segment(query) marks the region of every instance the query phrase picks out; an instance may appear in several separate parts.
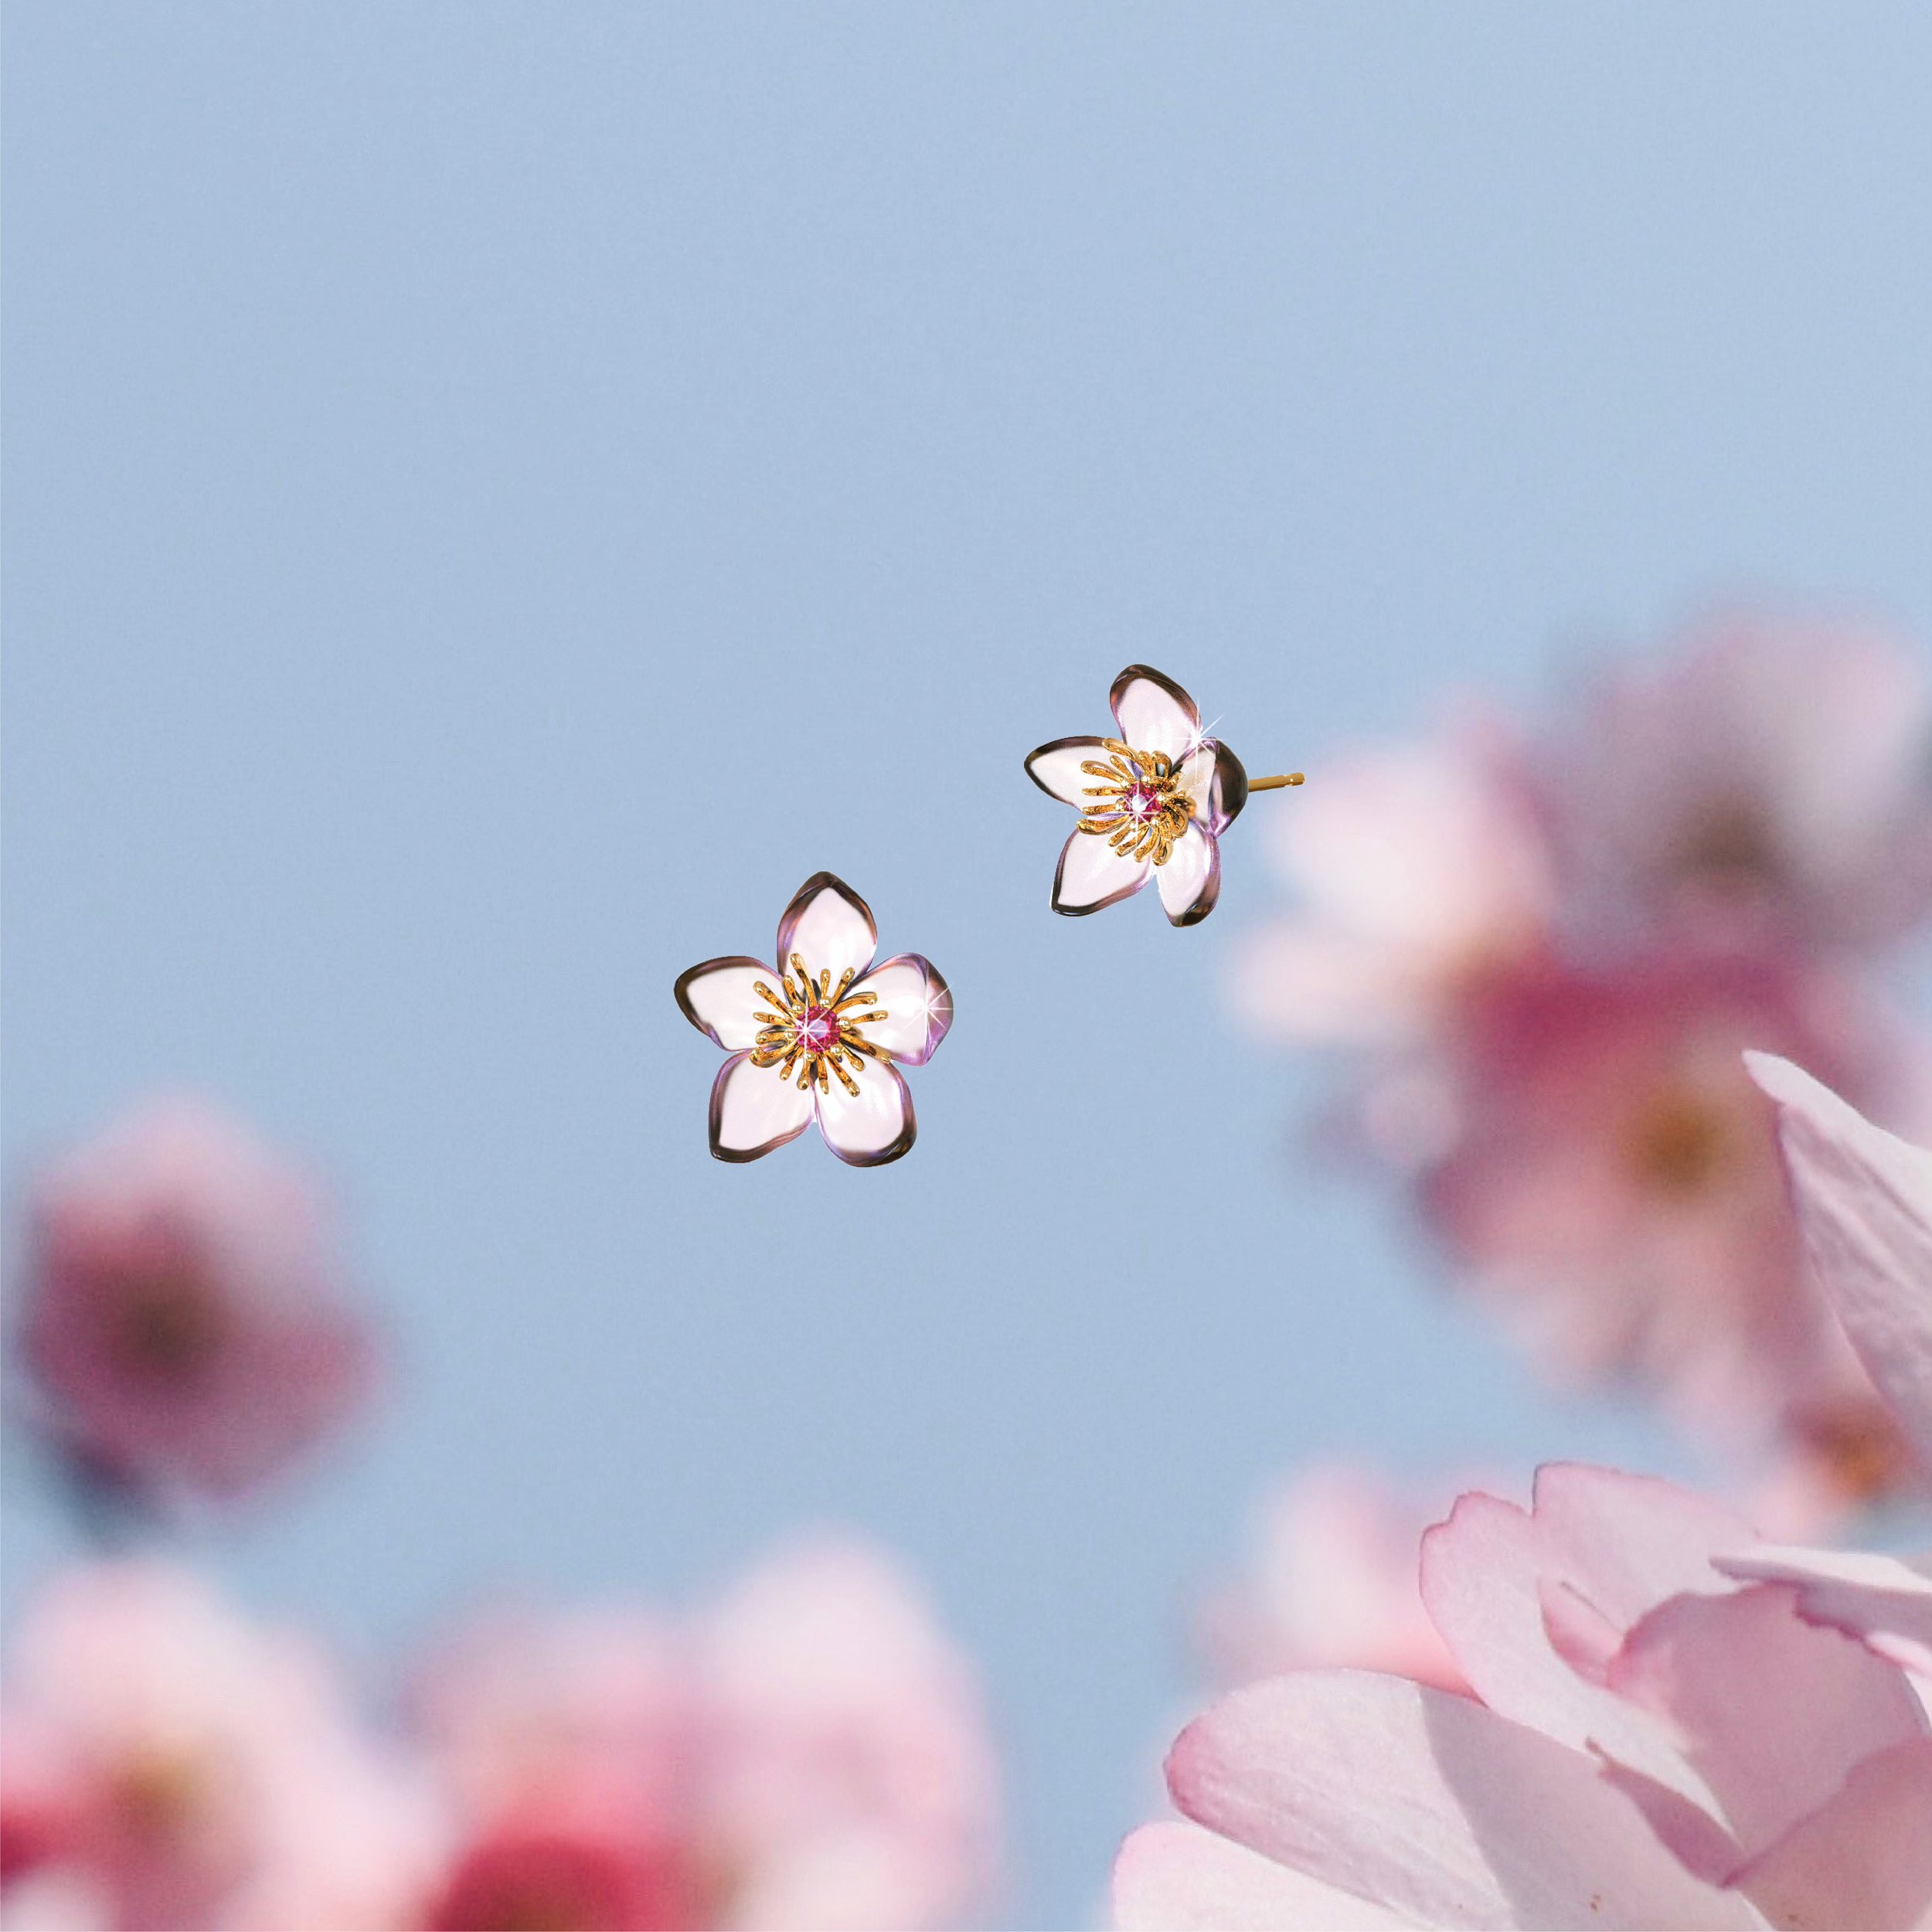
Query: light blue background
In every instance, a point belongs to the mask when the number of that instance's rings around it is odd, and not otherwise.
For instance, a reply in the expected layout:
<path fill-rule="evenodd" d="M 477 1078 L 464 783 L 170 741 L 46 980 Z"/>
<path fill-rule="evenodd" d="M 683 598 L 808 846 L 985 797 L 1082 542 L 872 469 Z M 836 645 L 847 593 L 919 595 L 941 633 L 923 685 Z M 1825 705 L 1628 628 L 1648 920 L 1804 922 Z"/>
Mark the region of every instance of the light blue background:
<path fill-rule="evenodd" d="M 1187 1684 L 1182 1608 L 1270 1474 L 1312 1453 L 1357 1448 L 1410 1467 L 1580 1452 L 1668 1464 L 1679 1452 L 1640 1423 L 1537 1393 L 1488 1335 L 1447 1306 L 1387 1203 L 1291 1155 L 1318 1079 L 1245 1046 L 1216 1009 L 1225 947 L 1271 902 L 1255 828 L 1294 798 L 1259 799 L 1230 843 L 1221 911 L 1179 934 L 1147 902 L 1074 923 L 1045 906 L 1063 815 L 1020 774 L 1029 747 L 1103 723 L 1107 682 L 1134 658 L 1180 677 L 1257 770 L 1419 723 L 1465 686 L 1520 700 L 1560 685 L 1580 645 L 1651 635 L 1719 592 L 1853 601 L 1925 633 L 1932 622 L 1932 13 L 1900 5 L 692 7 L 15 4 L 7 35 L 9 1173 L 157 1085 L 204 1084 L 331 1165 L 401 1361 L 389 1412 L 334 1471 L 210 1553 L 244 1591 L 392 1654 L 473 1593 L 513 1582 L 562 1594 L 705 1588 L 801 1521 L 850 1520 L 903 1552 L 985 1664 L 1011 1764 L 1023 1920 L 1085 1919 Z M 764 949 L 787 896 L 825 866 L 872 898 L 887 948 L 927 951 L 957 989 L 957 1026 L 916 1087 L 920 1145 L 892 1169 L 848 1172 L 809 1141 L 750 1168 L 707 1158 L 703 1107 L 717 1056 L 671 1004 L 675 974 L 708 954 Z M 51 1504 L 18 1468 L 9 1486 L 9 1597 L 70 1547 Z"/>

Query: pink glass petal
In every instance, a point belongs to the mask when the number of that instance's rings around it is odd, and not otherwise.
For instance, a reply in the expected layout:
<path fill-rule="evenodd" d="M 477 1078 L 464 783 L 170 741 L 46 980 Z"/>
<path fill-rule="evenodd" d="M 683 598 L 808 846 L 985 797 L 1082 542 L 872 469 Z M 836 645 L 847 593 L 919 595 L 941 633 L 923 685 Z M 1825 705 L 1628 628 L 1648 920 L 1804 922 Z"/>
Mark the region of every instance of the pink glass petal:
<path fill-rule="evenodd" d="M 1102 836 L 1077 832 L 1070 835 L 1062 852 L 1050 899 L 1053 910 L 1071 917 L 1089 914 L 1121 901 L 1143 888 L 1153 869 L 1150 859 L 1134 861 L 1120 857 Z"/>
<path fill-rule="evenodd" d="M 896 955 L 870 972 L 855 989 L 868 992 L 887 1015 L 886 1020 L 864 1024 L 859 1029 L 864 1039 L 905 1063 L 920 1065 L 929 1059 L 950 1029 L 953 1016 L 952 997 L 946 981 L 930 962 L 918 954 Z M 855 1015 L 868 1009 L 854 1006 L 848 1009 Z"/>
<path fill-rule="evenodd" d="M 1182 927 L 1199 923 L 1211 913 L 1219 899 L 1221 874 L 1217 841 L 1202 830 L 1199 824 L 1191 824 L 1173 848 L 1165 864 L 1155 869 L 1155 876 L 1163 906 L 1172 923 Z"/>
<path fill-rule="evenodd" d="M 1081 769 L 1087 760 L 1107 761 L 1103 740 L 1090 736 L 1074 736 L 1053 741 L 1036 749 L 1026 760 L 1026 770 L 1036 783 L 1049 795 L 1083 810 L 1097 801 L 1086 796 L 1087 789 L 1104 782 Z"/>
<path fill-rule="evenodd" d="M 1932 1913 L 1932 1741 L 1920 1740 L 1875 1755 L 1856 1766 L 1836 1795 L 1733 1876 L 1733 1886 L 1751 1899 L 1771 1925 L 1789 1927 L 1923 1927 Z"/>
<path fill-rule="evenodd" d="M 1855 1638 L 1876 1654 L 1932 1680 L 1932 1563 L 1923 1558 L 1913 1562 L 1877 1552 L 1767 1547 L 1740 1556 L 1717 1558 L 1716 1566 L 1724 1574 L 1744 1580 L 1790 1583 L 1798 1587 L 1800 1614 Z"/>
<path fill-rule="evenodd" d="M 692 1023 L 730 1052 L 740 1051 L 753 1045 L 760 1028 L 753 1015 L 758 1010 L 770 1010 L 767 1002 L 753 991 L 753 982 L 760 979 L 775 988 L 779 976 L 774 969 L 747 956 L 732 956 L 707 961 L 686 971 L 676 981 L 674 992 L 679 1005 Z"/>
<path fill-rule="evenodd" d="M 834 1153 L 849 1165 L 864 1166 L 883 1165 L 901 1157 L 913 1144 L 917 1124 L 910 1094 L 896 1067 L 887 1063 L 870 1063 L 853 1077 L 859 1092 L 854 1098 L 835 1077 L 828 1091 L 818 1095 L 817 1107 L 821 1132 Z"/>
<path fill-rule="evenodd" d="M 1762 1053 L 1745 1056 L 1751 1077 L 1777 1105 L 1778 1137 L 1807 1245 L 1818 1280 L 1865 1367 L 1928 1468 L 1932 1468 L 1932 1155 L 1875 1127 L 1828 1088 L 1789 1062 Z"/>
<path fill-rule="evenodd" d="M 1110 697 L 1121 737 L 1135 749 L 1161 753 L 1177 761 L 1184 758 L 1198 741 L 1200 719 L 1198 706 L 1185 690 L 1160 672 L 1143 665 L 1130 665 L 1116 678 Z"/>
<path fill-rule="evenodd" d="M 798 952 L 814 975 L 828 970 L 835 985 L 848 968 L 862 975 L 876 956 L 877 928 L 869 906 L 849 886 L 828 872 L 820 872 L 805 882 L 787 908 L 781 920 L 777 937 L 778 960 L 782 967 Z"/>
<path fill-rule="evenodd" d="M 753 1160 L 796 1138 L 812 1119 L 812 1095 L 798 1090 L 794 1079 L 784 1079 L 775 1067 L 754 1067 L 747 1053 L 740 1053 L 725 1062 L 714 1083 L 710 1101 L 709 1133 L 711 1151 L 718 1159 L 740 1163 Z"/>
<path fill-rule="evenodd" d="M 1288 1867 L 1189 1821 L 1164 1821 L 1145 1826 L 1130 1836 L 1120 1851 L 1113 1876 L 1114 1925 L 1117 1932 L 1293 1932 L 1294 1928 L 1332 1929 L 1332 1932 L 1373 1932 L 1406 1927 L 1411 1921 Z"/>
<path fill-rule="evenodd" d="M 1229 748 L 1210 740 L 1183 761 L 1180 775 L 1182 788 L 1196 801 L 1196 820 L 1208 832 L 1219 836 L 1240 812 L 1248 799 L 1248 781 L 1243 764 Z"/>
<path fill-rule="evenodd" d="M 1185 1816 L 1312 1879 L 1378 1905 L 1410 1925 L 1444 1927 L 1721 1928 L 1758 1923 L 1743 1902 L 1695 1879 L 1656 1838 L 1634 1806 L 1600 1779 L 1595 1760 L 1499 1716 L 1470 1699 L 1368 1672 L 1298 1672 L 1234 1692 L 1183 1732 L 1167 1760 L 1170 1792 Z"/>

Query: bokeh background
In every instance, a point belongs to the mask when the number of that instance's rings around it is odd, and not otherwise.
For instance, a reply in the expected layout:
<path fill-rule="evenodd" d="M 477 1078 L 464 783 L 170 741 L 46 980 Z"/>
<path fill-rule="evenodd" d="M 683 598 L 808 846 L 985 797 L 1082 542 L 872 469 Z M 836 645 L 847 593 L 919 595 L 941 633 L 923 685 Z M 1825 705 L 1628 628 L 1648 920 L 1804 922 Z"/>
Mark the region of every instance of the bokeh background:
<path fill-rule="evenodd" d="M 985 1667 L 1009 1767 L 1022 1921 L 1087 1920 L 1192 1676 L 1182 1629 L 1190 1592 L 1233 1556 L 1251 1499 L 1284 1466 L 1341 1451 L 1428 1473 L 1571 1454 L 1690 1471 L 1655 1421 L 1542 1389 L 1495 1335 L 1440 1298 L 1384 1196 L 1337 1181 L 1299 1143 L 1319 1077 L 1244 1043 L 1223 1012 L 1227 947 L 1270 906 L 1264 825 L 1297 796 L 1260 798 L 1229 841 L 1221 910 L 1183 933 L 1142 902 L 1081 922 L 1046 908 L 1063 816 L 1019 771 L 1036 743 L 1103 726 L 1107 682 L 1133 659 L 1180 678 L 1253 770 L 1284 770 L 1430 720 L 1468 689 L 1522 703 L 1725 596 L 1853 607 L 1932 634 L 1932 15 L 1889 5 L 700 8 L 15 4 L 6 39 L 7 1165 L 11 1182 L 142 1091 L 206 1088 L 326 1165 L 397 1357 L 387 1406 L 324 1475 L 203 1553 L 256 1606 L 299 1615 L 374 1656 L 481 1597 L 700 1590 L 801 1523 L 854 1523 L 904 1555 Z M 920 1145 L 890 1169 L 848 1171 L 808 1142 L 748 1168 L 708 1158 L 703 1110 L 717 1056 L 672 1005 L 675 975 L 713 954 L 764 951 L 784 900 L 821 866 L 871 898 L 887 949 L 927 952 L 953 981 L 958 1023 L 915 1088 Z M 15 1456 L 5 1485 L 7 1607 L 74 1547 L 55 1498 Z"/>

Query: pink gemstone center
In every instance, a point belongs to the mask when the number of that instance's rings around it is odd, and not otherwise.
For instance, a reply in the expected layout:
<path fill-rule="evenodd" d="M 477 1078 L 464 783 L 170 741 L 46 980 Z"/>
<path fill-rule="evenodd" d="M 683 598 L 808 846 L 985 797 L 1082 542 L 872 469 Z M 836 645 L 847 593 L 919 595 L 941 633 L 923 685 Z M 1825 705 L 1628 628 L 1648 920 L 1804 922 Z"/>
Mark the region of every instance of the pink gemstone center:
<path fill-rule="evenodd" d="M 839 1019 L 832 1009 L 815 1005 L 809 1008 L 798 1026 L 798 1038 L 801 1046 L 808 1052 L 823 1052 L 837 1042 L 840 1030 Z"/>
<path fill-rule="evenodd" d="M 1128 791 L 1126 801 L 1129 813 L 1134 819 L 1143 821 L 1160 810 L 1160 801 L 1156 794 L 1149 787 L 1137 784 Z"/>

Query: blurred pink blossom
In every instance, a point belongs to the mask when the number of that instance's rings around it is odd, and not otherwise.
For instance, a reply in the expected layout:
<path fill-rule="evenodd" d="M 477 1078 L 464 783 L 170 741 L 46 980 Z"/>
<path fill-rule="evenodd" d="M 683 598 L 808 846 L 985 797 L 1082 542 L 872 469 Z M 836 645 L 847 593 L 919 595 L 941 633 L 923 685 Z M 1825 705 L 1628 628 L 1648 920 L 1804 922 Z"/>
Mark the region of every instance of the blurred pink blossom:
<path fill-rule="evenodd" d="M 491 1819 L 463 1845 L 430 1905 L 425 1923 L 431 1932 L 501 1932 L 502 1928 L 543 1927 L 558 1932 L 675 1932 L 711 1923 L 715 1901 L 707 1893 L 708 1873 L 693 1862 L 688 1843 L 645 1829 L 624 1808 L 587 1788 L 569 1801 L 546 1797 Z"/>
<path fill-rule="evenodd" d="M 1169 1788 L 1184 1821 L 1147 1826 L 1124 1847 L 1115 1873 L 1116 1919 L 1122 1927 L 1906 1927 L 1932 1923 L 1932 1561 L 1767 1545 L 1739 1517 L 1672 1485 L 1602 1470 L 1557 1466 L 1541 1471 L 1529 1511 L 1474 1493 L 1423 1540 L 1423 1592 L 1432 1618 L 1475 1695 L 1461 1698 L 1389 1675 L 1301 1671 L 1236 1692 L 1184 1732 L 1168 1758 Z M 1771 1097 L 1808 1247 L 1832 1304 L 1906 1439 L 1932 1459 L 1932 1158 L 1879 1131 L 1788 1062 L 1757 1057 L 1752 1070 Z"/>
<path fill-rule="evenodd" d="M 1335 1138 L 1401 1175 L 1446 1258 L 1542 1364 L 1572 1381 L 1611 1379 L 1665 1397 L 1680 1417 L 1736 1443 L 1777 1440 L 1794 1498 L 1870 1500 L 1905 1476 L 1896 1431 L 1806 1281 L 1771 1155 L 1767 1110 L 1739 1071 L 1738 1050 L 1753 1045 L 1794 1056 L 1899 1126 L 1932 1120 L 1932 1056 L 1891 1016 L 1872 979 L 1870 952 L 1932 913 L 1932 689 L 1908 656 L 1867 630 L 1737 623 L 1695 634 L 1660 664 L 1617 672 L 1570 719 L 1537 736 L 1487 723 L 1321 770 L 1303 808 L 1277 821 L 1277 852 L 1300 905 L 1245 944 L 1230 985 L 1233 1005 L 1260 1037 L 1349 1049 Z"/>
<path fill-rule="evenodd" d="M 33 1190 L 20 1347 L 39 1423 L 89 1478 L 168 1502 L 230 1500 L 271 1478 L 311 1450 L 366 1396 L 373 1369 L 370 1335 L 344 1299 L 318 1199 L 308 1179 L 226 1117 L 199 1102 L 176 1100 L 136 1113 L 42 1174 Z"/>
<path fill-rule="evenodd" d="M 410 1920 L 434 1853 L 432 1812 L 410 1778 L 352 1726 L 334 1676 L 319 1655 L 293 1636 L 250 1624 L 184 1570 L 125 1563 L 70 1571 L 32 1608 L 15 1645 L 5 1692 L 6 1743 L 0 1783 L 0 1833 L 10 1923 L 29 1923 L 20 1895 L 32 1886 L 36 1915 L 56 1898 L 105 1927 L 234 1928 L 238 1932 L 403 1926 Z"/>
<path fill-rule="evenodd" d="M 1569 1379 L 1613 1378 L 1665 1391 L 1687 1420 L 1742 1436 L 1771 1420 L 1855 1496 L 1883 1492 L 1905 1473 L 1895 1431 L 1808 1274 L 1774 1157 L 1770 1108 L 1744 1073 L 1741 1052 L 1754 1046 L 1798 1056 L 1851 1091 L 1895 1111 L 1920 1107 L 1924 1065 L 1919 1048 L 1843 980 L 1762 960 L 1683 957 L 1634 962 L 1619 974 L 1583 975 L 1551 966 L 1494 986 L 1465 1009 L 1456 1049 L 1438 1067 L 1450 1149 L 1420 1175 L 1419 1198 L 1427 1221 L 1485 1302 L 1546 1364 Z"/>
<path fill-rule="evenodd" d="M 1894 940 L 1932 913 L 1932 689 L 1916 655 L 1869 626 L 1770 622 L 1740 617 L 1692 632 L 1659 661 L 1611 672 L 1544 757 L 1543 791 L 1561 865 L 1565 917 L 1592 942 L 1614 947 L 1648 945 L 1659 933 L 1717 945 L 1838 953 Z"/>
<path fill-rule="evenodd" d="M 803 1548 L 770 1560 L 705 1615 L 676 1620 L 612 1614 L 481 1624 L 451 1643 L 425 1672 L 420 1702 L 424 1726 L 456 1801 L 463 1842 L 433 1922 L 450 1928 L 501 1924 L 505 1897 L 577 1900 L 545 1923 L 911 1928 L 957 1923 L 987 1899 L 997 1854 L 996 1771 L 972 1675 L 899 1574 L 870 1551 L 837 1543 Z"/>
<path fill-rule="evenodd" d="M 1417 1543 L 1431 1516 L 1366 1469 L 1339 1464 L 1307 1469 L 1277 1489 L 1259 1515 L 1247 1573 L 1210 1599 L 1202 1618 L 1202 1633 L 1216 1678 L 1230 1687 L 1302 1667 L 1329 1666 L 1379 1669 L 1454 1690 L 1464 1687 L 1461 1675 L 1423 1607 L 1420 1590 Z"/>

